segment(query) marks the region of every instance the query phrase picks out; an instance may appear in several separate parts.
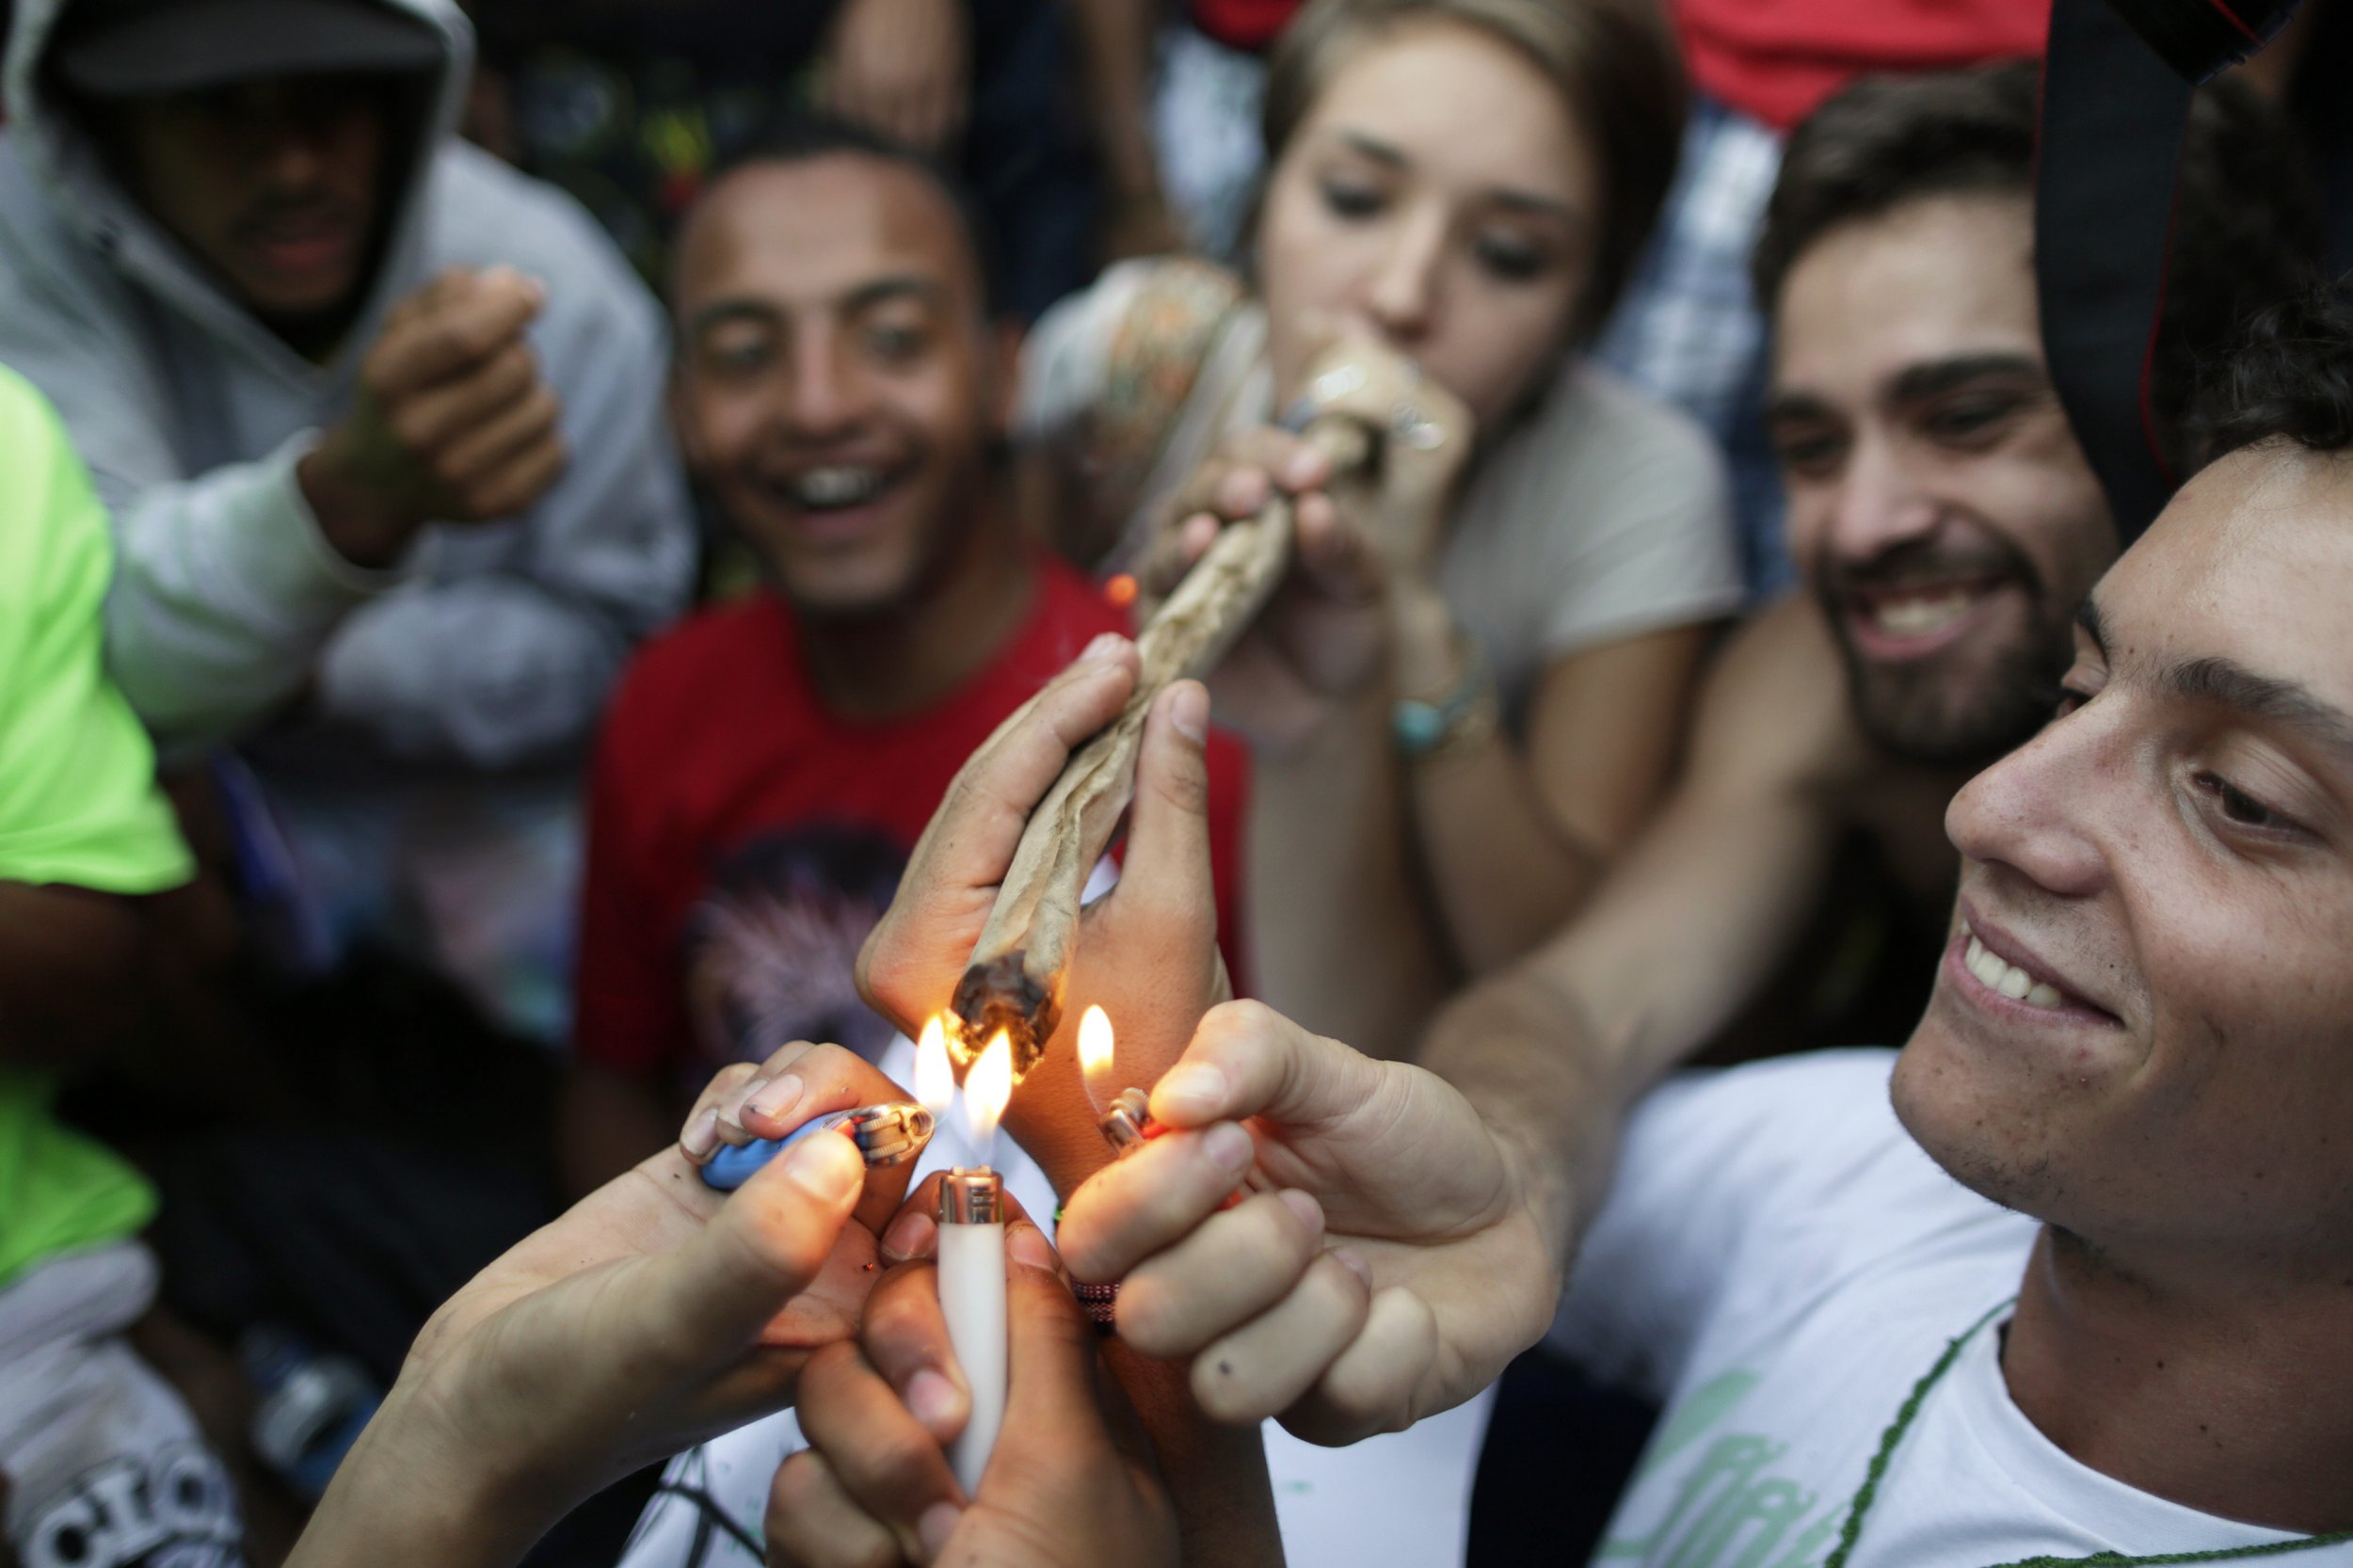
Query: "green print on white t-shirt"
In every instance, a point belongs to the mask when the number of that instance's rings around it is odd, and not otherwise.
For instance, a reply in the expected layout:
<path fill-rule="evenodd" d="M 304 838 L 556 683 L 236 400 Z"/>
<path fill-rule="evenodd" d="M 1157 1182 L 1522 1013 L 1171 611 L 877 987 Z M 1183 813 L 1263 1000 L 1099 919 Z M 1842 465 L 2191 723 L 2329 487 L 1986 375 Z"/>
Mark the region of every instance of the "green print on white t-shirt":
<path fill-rule="evenodd" d="M 1663 1568 L 1809 1568 L 1822 1560 L 1838 1531 L 1837 1511 L 1817 1493 L 1766 1471 L 1787 1448 L 1786 1443 L 1760 1434 L 1715 1431 L 1760 1380 L 1756 1373 L 1735 1369 L 1709 1380 L 1663 1417 L 1629 1485 L 1629 1495 L 1682 1456 L 1691 1461 L 1663 1517 L 1643 1535 L 1608 1537 L 1596 1550 L 1595 1564 L 1628 1559 Z"/>

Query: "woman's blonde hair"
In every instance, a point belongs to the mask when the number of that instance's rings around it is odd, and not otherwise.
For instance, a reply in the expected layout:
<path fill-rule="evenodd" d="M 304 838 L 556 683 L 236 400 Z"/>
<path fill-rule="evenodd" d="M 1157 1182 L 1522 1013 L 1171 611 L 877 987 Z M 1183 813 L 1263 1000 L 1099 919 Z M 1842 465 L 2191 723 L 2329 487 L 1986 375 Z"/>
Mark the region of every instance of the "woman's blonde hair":
<path fill-rule="evenodd" d="M 1554 84 L 1595 153 L 1603 183 L 1593 270 L 1571 327 L 1579 341 L 1598 328 L 1619 298 L 1657 219 L 1674 173 L 1687 110 L 1687 89 L 1679 56 L 1657 0 L 1310 0 L 1283 33 L 1270 59 L 1261 121 L 1270 169 L 1333 76 L 1361 44 L 1403 23 L 1446 20 L 1479 30 L 1517 50 Z"/>

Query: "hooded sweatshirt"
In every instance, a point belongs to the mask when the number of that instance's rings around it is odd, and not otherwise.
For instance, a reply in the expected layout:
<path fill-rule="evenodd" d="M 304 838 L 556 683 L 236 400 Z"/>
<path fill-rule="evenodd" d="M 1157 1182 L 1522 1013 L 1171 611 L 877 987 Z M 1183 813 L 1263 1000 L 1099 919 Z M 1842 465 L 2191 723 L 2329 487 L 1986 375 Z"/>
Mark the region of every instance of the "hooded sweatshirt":
<path fill-rule="evenodd" d="M 403 768 L 443 776 L 563 761 L 580 749 L 632 643 L 683 608 L 694 570 L 691 514 L 662 413 L 666 329 L 655 301 L 577 203 L 456 139 L 454 128 L 472 65 L 472 31 L 451 0 L 378 0 L 425 22 L 442 41 L 442 62 L 427 112 L 407 122 L 417 142 L 389 212 L 379 261 L 353 326 L 325 363 L 307 360 L 248 312 L 110 177 L 90 139 L 41 88 L 40 61 L 66 0 L 21 0 L 8 48 L 0 148 L 0 355 L 56 404 L 115 520 L 120 567 L 106 604 L 108 659 L 121 689 L 167 749 L 248 737 L 309 682 L 311 724 L 272 735 L 254 756 L 265 772 Z M 296 480 L 295 463 L 353 403 L 358 374 L 391 305 L 445 269 L 501 264 L 544 280 L 547 303 L 528 331 L 545 379 L 560 399 L 568 462 L 559 481 L 525 514 L 493 523 L 429 526 L 392 569 L 361 570 L 327 544 Z"/>

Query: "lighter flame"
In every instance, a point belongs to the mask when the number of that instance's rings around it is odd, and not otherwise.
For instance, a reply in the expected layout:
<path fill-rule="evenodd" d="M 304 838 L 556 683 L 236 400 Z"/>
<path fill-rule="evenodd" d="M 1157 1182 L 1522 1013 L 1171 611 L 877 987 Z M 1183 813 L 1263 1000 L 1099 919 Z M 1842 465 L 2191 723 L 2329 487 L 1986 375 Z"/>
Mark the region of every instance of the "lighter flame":
<path fill-rule="evenodd" d="M 1113 1030 L 1106 1013 L 1100 1005 L 1089 1005 L 1082 1015 L 1079 1030 L 1078 1048 L 1084 1086 L 1090 1101 L 1098 1112 L 1102 1110 L 1113 1087 L 1112 1077 L 1114 1064 Z"/>
<path fill-rule="evenodd" d="M 1012 1048 L 1009 1035 L 1001 1029 L 992 1038 L 968 1073 L 962 1092 L 965 1112 L 971 1144 L 984 1154 L 992 1143 L 1014 1085 Z"/>
<path fill-rule="evenodd" d="M 935 1015 L 925 1023 L 917 1045 L 914 1072 L 916 1099 L 937 1118 L 946 1116 L 956 1093 L 953 1070 L 947 1046 L 944 1016 Z"/>

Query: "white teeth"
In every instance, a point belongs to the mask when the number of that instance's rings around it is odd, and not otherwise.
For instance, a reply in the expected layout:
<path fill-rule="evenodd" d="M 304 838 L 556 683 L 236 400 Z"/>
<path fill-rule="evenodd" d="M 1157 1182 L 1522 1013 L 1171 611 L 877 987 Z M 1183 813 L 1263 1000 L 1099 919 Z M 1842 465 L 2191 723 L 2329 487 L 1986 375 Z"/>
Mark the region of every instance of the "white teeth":
<path fill-rule="evenodd" d="M 1895 599 L 1879 603 L 1869 612 L 1879 629 L 1891 635 L 1901 637 L 1919 637 L 1937 632 L 1965 614 L 1979 597 L 1975 591 L 1957 590 L 1937 596 Z"/>
<path fill-rule="evenodd" d="M 833 467 L 814 470 L 802 475 L 792 487 L 801 504 L 821 508 L 852 505 L 869 499 L 882 488 L 883 476 L 879 471 L 872 468 Z"/>
<path fill-rule="evenodd" d="M 2047 983 L 2037 981 L 2024 969 L 2009 964 L 1992 952 L 1972 932 L 1965 950 L 1964 964 L 1971 973 L 1989 988 L 2039 1008 L 2058 1008 L 2065 1000 L 2058 990 Z"/>

